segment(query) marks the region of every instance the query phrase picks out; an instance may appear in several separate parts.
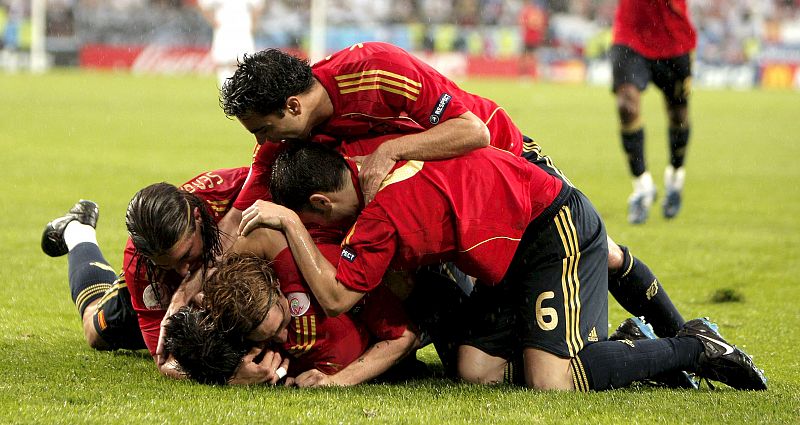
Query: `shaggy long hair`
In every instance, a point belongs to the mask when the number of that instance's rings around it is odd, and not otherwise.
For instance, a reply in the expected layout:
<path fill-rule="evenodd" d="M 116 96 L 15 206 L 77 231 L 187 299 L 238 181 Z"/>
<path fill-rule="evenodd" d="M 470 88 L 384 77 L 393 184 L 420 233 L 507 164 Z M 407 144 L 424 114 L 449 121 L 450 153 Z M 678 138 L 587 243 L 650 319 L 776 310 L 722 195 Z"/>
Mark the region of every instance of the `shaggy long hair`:
<path fill-rule="evenodd" d="M 269 262 L 253 255 L 230 253 L 224 256 L 220 261 L 215 272 L 204 282 L 204 303 L 214 321 L 223 331 L 245 335 L 253 331 L 266 317 L 271 308 L 275 305 L 280 296 L 278 280 Z"/>
<path fill-rule="evenodd" d="M 146 187 L 137 192 L 129 203 L 126 214 L 126 227 L 135 248 L 138 260 L 136 266 L 137 275 L 143 267 L 151 284 L 155 283 L 158 270 L 151 259 L 166 254 L 183 237 L 190 231 L 194 231 L 196 221 L 193 212 L 195 208 L 199 209 L 202 220 L 200 230 L 203 243 L 202 264 L 204 270 L 213 266 L 216 259 L 222 254 L 222 244 L 218 227 L 214 219 L 200 198 L 165 182 L 161 182 Z M 158 300 L 162 305 L 164 300 Z"/>

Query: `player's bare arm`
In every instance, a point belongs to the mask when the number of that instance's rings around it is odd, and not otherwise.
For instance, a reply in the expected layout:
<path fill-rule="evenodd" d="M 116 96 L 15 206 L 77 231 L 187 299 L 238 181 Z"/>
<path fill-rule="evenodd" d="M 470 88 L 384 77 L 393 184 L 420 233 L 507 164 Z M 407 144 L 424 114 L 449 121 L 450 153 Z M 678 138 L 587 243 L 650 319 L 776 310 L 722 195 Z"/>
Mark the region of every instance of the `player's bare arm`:
<path fill-rule="evenodd" d="M 336 280 L 336 268 L 322 254 L 316 246 L 307 230 L 296 213 L 288 208 L 266 201 L 258 201 L 252 206 L 245 210 L 240 228 L 240 234 L 245 236 L 257 228 L 262 226 L 282 231 L 286 238 L 291 252 L 303 277 L 309 285 L 317 300 L 327 316 L 334 317 L 349 310 L 364 296 L 363 292 L 355 291 L 345 286 Z"/>
<path fill-rule="evenodd" d="M 490 136 L 488 128 L 478 117 L 471 112 L 467 112 L 459 116 L 445 121 L 423 132 L 406 135 L 384 142 L 371 154 L 364 158 L 359 174 L 360 183 L 366 202 L 370 201 L 374 196 L 383 180 L 397 161 L 404 160 L 434 160 L 445 159 L 465 154 L 475 149 L 488 146 L 490 142 Z"/>
<path fill-rule="evenodd" d="M 297 375 L 295 383 L 298 387 L 341 386 L 347 386 L 354 385 L 368 381 L 380 375 L 401 360 L 419 345 L 418 335 L 407 329 L 398 339 L 379 341 L 373 345 L 356 360 L 340 371 L 332 375 L 326 375 L 315 368 Z"/>

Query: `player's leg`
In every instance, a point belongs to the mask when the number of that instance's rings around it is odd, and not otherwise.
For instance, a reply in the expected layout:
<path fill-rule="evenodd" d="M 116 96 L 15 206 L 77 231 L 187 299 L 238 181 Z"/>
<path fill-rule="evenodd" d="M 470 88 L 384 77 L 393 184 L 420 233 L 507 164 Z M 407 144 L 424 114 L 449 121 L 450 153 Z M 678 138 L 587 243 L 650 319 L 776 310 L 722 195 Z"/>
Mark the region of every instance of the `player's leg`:
<path fill-rule="evenodd" d="M 568 390 L 574 388 L 570 371 L 570 360 L 586 346 L 606 339 L 608 330 L 608 241 L 604 225 L 595 209 L 582 193 L 575 190 L 553 219 L 535 227 L 535 222 L 527 229 L 507 276 L 509 283 L 517 289 L 514 298 L 518 303 L 518 334 L 522 349 L 525 381 L 528 386 L 539 389 L 555 389 Z"/>
<path fill-rule="evenodd" d="M 684 163 L 691 130 L 688 111 L 688 101 L 691 90 L 691 58 L 689 54 L 663 61 L 658 61 L 654 73 L 653 81 L 661 90 L 664 95 L 669 122 L 668 138 L 670 155 L 670 162 L 666 167 L 664 176 L 666 196 L 662 205 L 663 214 L 667 218 L 673 218 L 679 213 L 682 202 L 682 193 L 685 177 Z"/>
<path fill-rule="evenodd" d="M 610 54 L 613 67 L 613 91 L 615 95 L 618 115 L 620 124 L 620 135 L 623 149 L 626 154 L 630 171 L 633 177 L 633 191 L 628 200 L 628 221 L 636 225 L 645 222 L 648 216 L 650 207 L 655 199 L 656 192 L 652 177 L 647 170 L 644 149 L 645 135 L 640 115 L 640 94 L 646 87 L 650 78 L 650 72 L 645 58 L 626 46 L 613 45 Z"/>
<path fill-rule="evenodd" d="M 609 292 L 625 310 L 634 315 L 644 317 L 646 321 L 652 325 L 656 334 L 661 337 L 669 337 L 674 336 L 685 322 L 683 318 L 664 289 L 661 283 L 646 264 L 632 255 L 626 246 L 617 245 L 609 236 L 608 240 L 609 250 L 609 265 L 608 288 Z"/>
<path fill-rule="evenodd" d="M 518 357 L 518 339 L 516 333 L 516 303 L 513 297 L 514 289 L 507 281 L 493 287 L 477 282 L 465 305 L 461 329 L 464 335 L 462 344 L 458 350 L 458 376 L 470 383 L 489 384 L 519 382 L 520 378 L 515 379 L 513 359 Z"/>
<path fill-rule="evenodd" d="M 129 331 L 131 344 L 131 348 L 142 348 L 143 344 L 136 344 L 142 339 L 129 298 L 126 305 L 103 301 L 118 293 L 116 273 L 103 256 L 97 242 L 95 229 L 99 214 L 98 206 L 91 201 L 81 200 L 65 215 L 55 219 L 46 225 L 41 244 L 43 251 L 50 256 L 56 257 L 68 254 L 68 277 L 71 295 L 81 317 L 86 341 L 93 349 L 104 350 L 119 348 L 128 348 L 125 343 L 121 346 L 110 343 L 103 337 L 105 329 L 123 327 Z M 125 313 L 134 318 L 132 325 L 129 319 L 122 325 L 115 322 Z M 124 307 L 126 311 L 116 311 Z M 101 317 L 98 321 L 98 312 Z"/>

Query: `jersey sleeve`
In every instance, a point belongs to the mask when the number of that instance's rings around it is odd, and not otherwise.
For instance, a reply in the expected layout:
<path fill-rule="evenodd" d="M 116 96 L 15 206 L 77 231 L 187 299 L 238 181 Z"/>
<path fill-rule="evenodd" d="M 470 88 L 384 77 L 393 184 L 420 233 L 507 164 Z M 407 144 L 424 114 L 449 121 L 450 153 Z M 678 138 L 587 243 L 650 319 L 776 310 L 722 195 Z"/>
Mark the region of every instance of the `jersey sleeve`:
<path fill-rule="evenodd" d="M 265 200 L 269 201 L 272 199 L 269 190 L 272 166 L 277 155 L 285 146 L 279 143 L 264 142 L 266 143 L 257 146 L 253 156 L 253 161 L 248 174 L 238 195 L 233 203 L 233 207 L 240 210 L 246 209 L 258 200 Z"/>
<path fill-rule="evenodd" d="M 464 93 L 455 84 L 433 68 L 404 50 L 386 43 L 360 43 L 335 54 L 328 59 L 329 64 L 324 61 L 319 63 L 319 68 L 333 73 L 332 78 L 325 78 L 326 89 L 339 107 L 340 112 L 348 113 L 352 111 L 380 118 L 388 116 L 409 117 L 424 128 L 430 128 L 438 123 L 463 114 L 469 110 L 461 98 Z"/>
<path fill-rule="evenodd" d="M 390 265 L 396 250 L 396 230 L 387 220 L 383 219 L 376 213 L 364 209 L 343 242 L 337 269 L 336 279 L 345 286 L 356 291 L 369 292 L 378 286 Z"/>

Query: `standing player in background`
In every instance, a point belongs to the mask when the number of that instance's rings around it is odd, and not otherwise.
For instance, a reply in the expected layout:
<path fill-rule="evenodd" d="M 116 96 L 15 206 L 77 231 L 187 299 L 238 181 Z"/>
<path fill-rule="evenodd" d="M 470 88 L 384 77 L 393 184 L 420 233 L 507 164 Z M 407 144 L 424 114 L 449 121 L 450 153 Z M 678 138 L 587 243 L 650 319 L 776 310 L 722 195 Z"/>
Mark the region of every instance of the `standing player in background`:
<path fill-rule="evenodd" d="M 226 78 L 230 77 L 236 69 L 237 61 L 245 53 L 253 53 L 255 49 L 254 34 L 257 23 L 264 7 L 264 0 L 198 0 L 198 5 L 203 15 L 212 27 L 213 33 L 211 56 L 214 63 L 217 77 L 218 86 L 222 87 Z"/>
<path fill-rule="evenodd" d="M 613 28 L 613 44 L 610 53 L 613 70 L 613 85 L 621 127 L 621 140 L 633 178 L 633 191 L 628 200 L 628 221 L 633 224 L 640 224 L 646 221 L 657 192 L 651 174 L 647 171 L 644 149 L 645 133 L 640 117 L 640 94 L 651 80 L 664 94 L 669 122 L 670 163 L 664 172 L 665 196 L 662 206 L 664 216 L 669 219 L 675 217 L 681 208 L 682 196 L 685 175 L 684 162 L 690 131 L 688 112 L 688 98 L 690 90 L 692 53 L 696 44 L 696 33 L 689 17 L 686 0 L 620 0 L 616 12 Z"/>
<path fill-rule="evenodd" d="M 520 75 L 525 76 L 538 76 L 538 62 L 537 51 L 543 45 L 547 38 L 548 24 L 548 17 L 546 9 L 540 4 L 540 0 L 528 0 L 520 11 L 519 22 L 523 43 L 523 53 L 520 59 Z"/>

